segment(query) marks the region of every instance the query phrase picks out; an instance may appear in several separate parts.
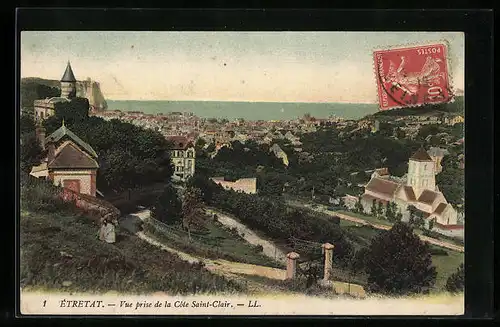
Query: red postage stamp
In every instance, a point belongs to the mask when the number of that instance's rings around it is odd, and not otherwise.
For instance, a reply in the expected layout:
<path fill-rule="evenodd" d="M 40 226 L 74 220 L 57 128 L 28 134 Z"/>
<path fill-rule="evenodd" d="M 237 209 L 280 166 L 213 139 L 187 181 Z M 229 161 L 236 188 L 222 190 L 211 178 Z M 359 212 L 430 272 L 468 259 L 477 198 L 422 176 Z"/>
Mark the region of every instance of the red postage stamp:
<path fill-rule="evenodd" d="M 450 87 L 447 59 L 447 48 L 445 44 L 439 43 L 430 45 L 406 47 L 374 51 L 375 69 L 378 88 L 378 96 L 380 108 L 382 110 L 397 108 L 417 106 L 428 104 L 445 103 L 451 101 L 453 97 L 453 93 Z"/>

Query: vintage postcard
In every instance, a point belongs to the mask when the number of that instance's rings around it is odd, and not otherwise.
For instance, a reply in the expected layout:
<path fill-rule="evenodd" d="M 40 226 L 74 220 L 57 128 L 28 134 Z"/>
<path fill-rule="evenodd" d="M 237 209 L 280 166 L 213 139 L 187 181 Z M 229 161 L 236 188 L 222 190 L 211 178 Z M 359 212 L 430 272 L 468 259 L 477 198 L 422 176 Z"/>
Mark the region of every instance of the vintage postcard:
<path fill-rule="evenodd" d="M 22 31 L 20 41 L 20 157 L 19 278 L 21 314 L 26 315 L 318 315 L 347 316 L 406 315 L 464 315 L 464 33 L 452 32 L 194 32 Z"/>

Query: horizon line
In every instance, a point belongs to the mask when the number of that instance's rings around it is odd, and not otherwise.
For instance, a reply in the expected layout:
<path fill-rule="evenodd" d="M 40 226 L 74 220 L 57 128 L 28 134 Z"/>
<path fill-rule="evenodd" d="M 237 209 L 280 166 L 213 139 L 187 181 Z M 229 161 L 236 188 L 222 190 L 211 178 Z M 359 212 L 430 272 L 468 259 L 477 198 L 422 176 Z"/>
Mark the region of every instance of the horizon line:
<path fill-rule="evenodd" d="M 275 103 L 298 104 L 358 104 L 375 105 L 379 104 L 376 102 L 354 102 L 332 101 L 325 102 L 309 101 L 281 101 L 259 100 L 229 100 L 207 99 L 180 100 L 176 99 L 117 99 L 105 98 L 106 101 L 157 101 L 185 102 L 229 102 L 252 103 Z"/>

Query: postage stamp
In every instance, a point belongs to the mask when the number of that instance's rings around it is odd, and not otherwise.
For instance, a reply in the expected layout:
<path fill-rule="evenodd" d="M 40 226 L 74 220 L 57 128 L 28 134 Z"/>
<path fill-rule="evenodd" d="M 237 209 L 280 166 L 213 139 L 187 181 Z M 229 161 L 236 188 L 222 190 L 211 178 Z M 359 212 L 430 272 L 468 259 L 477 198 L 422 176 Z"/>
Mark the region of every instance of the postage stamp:
<path fill-rule="evenodd" d="M 457 60 L 457 71 L 463 71 L 463 34 L 431 32 L 433 38 L 450 40 L 450 49 L 441 44 L 375 52 L 381 109 L 443 103 L 439 111 L 432 105 L 410 116 L 403 110 L 380 111 L 374 89 L 372 51 L 379 42 L 423 42 L 430 36 L 418 33 L 302 32 L 197 32 L 83 31 L 22 31 L 21 38 L 19 201 L 21 210 L 18 219 L 20 312 L 24 315 L 344 315 L 459 315 L 464 313 L 464 238 L 465 232 L 464 169 L 464 100 L 460 95 L 452 102 L 451 82 L 463 89 L 463 73 L 450 81 L 446 59 L 450 51 Z M 345 53 L 363 53 L 360 57 L 345 58 Z"/>
<path fill-rule="evenodd" d="M 450 85 L 447 48 L 446 43 L 437 43 L 428 45 L 405 47 L 374 51 L 373 55 L 377 85 L 379 105 L 382 110 L 405 107 L 418 106 L 428 104 L 446 103 L 453 99 L 453 93 Z"/>

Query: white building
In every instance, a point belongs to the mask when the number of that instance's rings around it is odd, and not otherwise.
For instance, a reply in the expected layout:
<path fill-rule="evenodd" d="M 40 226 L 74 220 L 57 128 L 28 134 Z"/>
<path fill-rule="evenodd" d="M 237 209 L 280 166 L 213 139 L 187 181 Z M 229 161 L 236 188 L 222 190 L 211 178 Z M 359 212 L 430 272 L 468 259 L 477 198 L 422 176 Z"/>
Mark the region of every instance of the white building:
<path fill-rule="evenodd" d="M 183 181 L 185 181 L 194 175 L 195 169 L 195 149 L 193 143 L 187 137 L 181 136 L 173 136 L 166 138 L 173 144 L 171 150 L 170 155 L 174 168 L 173 179 Z"/>
<path fill-rule="evenodd" d="M 405 181 L 399 181 L 392 179 L 385 169 L 383 174 L 380 170 L 375 170 L 371 179 L 365 187 L 365 192 L 361 197 L 361 202 L 366 213 L 370 213 L 373 202 L 386 204 L 390 202 L 396 203 L 399 210 L 402 213 L 404 221 L 408 221 L 409 217 L 408 207 L 412 205 L 420 211 L 424 213 L 427 221 L 435 219 L 437 226 L 448 226 L 457 225 L 457 212 L 436 186 L 435 177 L 435 162 L 424 149 L 420 148 L 409 160 L 408 173 Z"/>
<path fill-rule="evenodd" d="M 245 178 L 239 179 L 233 182 L 224 180 L 224 177 L 212 177 L 211 180 L 217 184 L 221 185 L 224 189 L 229 190 L 233 190 L 237 192 L 241 192 L 249 194 L 257 194 L 257 178 Z"/>

